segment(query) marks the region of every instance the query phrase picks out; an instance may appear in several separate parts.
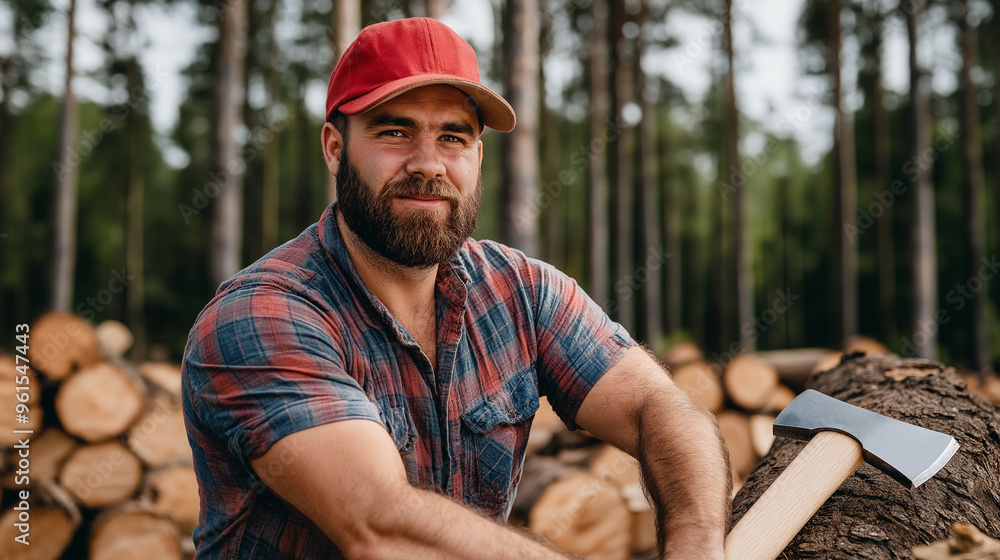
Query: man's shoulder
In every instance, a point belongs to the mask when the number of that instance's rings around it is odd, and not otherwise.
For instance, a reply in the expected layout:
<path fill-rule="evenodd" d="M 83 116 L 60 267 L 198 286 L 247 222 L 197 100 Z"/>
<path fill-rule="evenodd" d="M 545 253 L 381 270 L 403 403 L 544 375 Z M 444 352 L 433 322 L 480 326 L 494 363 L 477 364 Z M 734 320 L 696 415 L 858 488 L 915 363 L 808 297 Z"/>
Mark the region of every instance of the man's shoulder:
<path fill-rule="evenodd" d="M 289 291 L 297 291 L 305 289 L 319 278 L 327 275 L 330 267 L 329 261 L 320 243 L 315 224 L 305 230 L 298 236 L 275 248 L 222 284 L 217 291 L 217 296 L 247 287 L 269 285 Z"/>
<path fill-rule="evenodd" d="M 513 274 L 519 276 L 524 280 L 529 280 L 524 276 L 537 276 L 541 269 L 556 271 L 556 269 L 546 262 L 527 256 L 523 251 L 492 240 L 474 240 L 470 239 L 462 247 L 458 254 L 459 258 L 472 278 L 485 277 L 495 274 Z"/>
<path fill-rule="evenodd" d="M 475 240 L 470 238 L 460 249 L 457 256 L 470 274 L 474 276 L 477 272 L 482 275 L 523 266 L 528 260 L 526 256 L 522 251 L 492 240 Z"/>

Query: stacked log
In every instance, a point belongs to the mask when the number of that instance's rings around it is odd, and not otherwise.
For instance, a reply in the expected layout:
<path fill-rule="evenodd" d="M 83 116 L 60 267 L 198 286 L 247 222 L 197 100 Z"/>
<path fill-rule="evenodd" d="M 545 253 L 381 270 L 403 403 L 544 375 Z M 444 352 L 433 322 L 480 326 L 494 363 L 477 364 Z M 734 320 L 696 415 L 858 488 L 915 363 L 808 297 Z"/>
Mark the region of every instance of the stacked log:
<path fill-rule="evenodd" d="M 166 363 L 133 364 L 123 357 L 131 344 L 131 332 L 118 322 L 104 322 L 95 329 L 87 321 L 66 313 L 49 313 L 31 325 L 28 353 L 31 368 L 19 383 L 30 386 L 29 422 L 14 425 L 14 413 L 0 416 L 0 437 L 0 477 L 6 509 L 0 515 L 0 558 L 21 559 L 93 558 L 178 560 L 193 557 L 192 531 L 197 523 L 200 502 L 180 405 L 181 367 Z M 33 431 L 15 436 L 30 437 L 30 475 L 24 473 L 12 429 Z M 14 376 L 21 376 L 12 357 L 0 355 L 0 382 L 14 387 Z M 14 540 L 20 533 L 16 523 L 27 515 L 30 519 L 29 547 Z M 1 391 L 0 402 L 13 393 Z"/>

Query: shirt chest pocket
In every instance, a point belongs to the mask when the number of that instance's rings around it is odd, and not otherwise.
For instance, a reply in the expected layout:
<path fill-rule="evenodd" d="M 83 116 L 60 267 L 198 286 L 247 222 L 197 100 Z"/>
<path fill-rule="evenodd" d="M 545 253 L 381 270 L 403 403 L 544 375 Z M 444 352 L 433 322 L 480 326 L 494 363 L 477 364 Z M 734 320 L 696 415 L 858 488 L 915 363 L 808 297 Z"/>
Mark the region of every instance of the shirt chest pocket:
<path fill-rule="evenodd" d="M 511 377 L 497 390 L 474 399 L 466 406 L 462 415 L 462 457 L 464 498 L 466 502 L 477 507 L 492 516 L 506 520 L 521 473 L 526 443 L 532 419 L 539 406 L 537 387 L 533 368 L 527 368 Z"/>

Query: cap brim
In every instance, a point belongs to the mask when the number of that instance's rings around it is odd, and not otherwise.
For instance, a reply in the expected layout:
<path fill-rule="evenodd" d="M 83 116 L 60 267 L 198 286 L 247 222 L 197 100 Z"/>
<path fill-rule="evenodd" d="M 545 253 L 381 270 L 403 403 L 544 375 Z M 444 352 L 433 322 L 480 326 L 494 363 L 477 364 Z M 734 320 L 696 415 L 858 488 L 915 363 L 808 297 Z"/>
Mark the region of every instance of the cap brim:
<path fill-rule="evenodd" d="M 484 125 L 501 132 L 510 132 L 515 127 L 516 119 L 513 109 L 505 99 L 480 83 L 461 79 L 448 75 L 426 75 L 411 76 L 387 83 L 368 93 L 340 105 L 337 109 L 342 113 L 349 115 L 359 114 L 406 92 L 419 87 L 436 84 L 445 84 L 453 86 L 467 94 L 475 103 Z"/>

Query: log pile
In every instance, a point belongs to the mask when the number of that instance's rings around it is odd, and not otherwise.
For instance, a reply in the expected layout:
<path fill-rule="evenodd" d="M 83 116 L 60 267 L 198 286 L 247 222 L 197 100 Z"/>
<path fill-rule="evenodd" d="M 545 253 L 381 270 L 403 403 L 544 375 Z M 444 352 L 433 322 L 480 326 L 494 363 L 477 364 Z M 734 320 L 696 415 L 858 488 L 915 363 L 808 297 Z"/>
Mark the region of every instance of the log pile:
<path fill-rule="evenodd" d="M 95 328 L 86 321 L 71 314 L 49 313 L 31 325 L 28 353 L 30 382 L 29 423 L 17 425 L 13 413 L 0 415 L 0 484 L 4 488 L 3 510 L 0 514 L 0 558 L 38 560 L 64 558 L 178 560 L 193 557 L 192 532 L 198 520 L 198 491 L 180 405 L 180 365 L 165 363 L 132 364 L 122 357 L 132 343 L 131 333 L 120 323 L 108 321 Z M 14 429 L 31 430 L 29 448 L 30 472 L 20 471 L 18 440 L 10 436 Z M 18 371 L 13 357 L 0 355 L 0 382 L 12 387 Z M 29 547 L 14 541 L 21 532 L 15 524 L 22 518 L 26 500 L 30 522 Z M 13 393 L 0 390 L 0 402 Z M 14 410 L 13 400 L 6 409 Z M 20 500 L 24 491 L 29 499 Z"/>
<path fill-rule="evenodd" d="M 512 523 L 521 524 L 567 551 L 588 559 L 645 560 L 655 558 L 655 527 L 652 510 L 643 495 L 637 464 L 632 458 L 581 433 L 569 432 L 544 400 L 533 422 L 524 470 L 511 517 Z M 849 377 L 830 377 L 830 371 L 840 371 L 866 353 L 873 360 L 901 360 L 876 341 L 857 337 L 849 342 L 844 352 L 818 348 L 797 349 L 738 355 L 727 363 L 709 362 L 693 344 L 678 344 L 659 358 L 671 368 L 673 380 L 697 402 L 715 414 L 730 455 L 737 504 L 752 501 L 765 486 L 756 480 L 750 493 L 738 493 L 748 480 L 764 476 L 759 474 L 777 450 L 800 444 L 784 441 L 775 442 L 771 427 L 775 417 L 799 392 L 818 379 L 832 379 L 827 386 L 850 385 Z M 947 382 L 963 387 L 961 399 L 976 399 L 968 391 L 990 398 L 994 406 L 1000 406 L 1000 379 L 964 375 L 967 386 L 951 372 Z M 891 374 L 904 379 L 913 374 L 904 369 L 889 368 Z M 802 551 L 787 557 L 825 557 L 825 551 L 810 555 Z M 918 542 L 924 543 L 932 541 L 922 535 Z M 1000 482 L 993 482 L 993 489 L 1000 489 Z M 977 405 L 991 406 L 977 399 Z"/>

